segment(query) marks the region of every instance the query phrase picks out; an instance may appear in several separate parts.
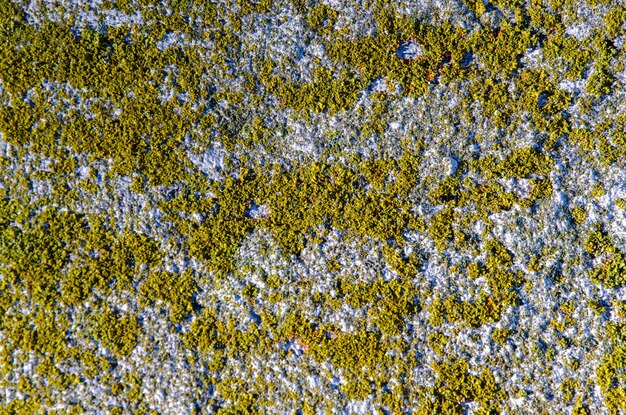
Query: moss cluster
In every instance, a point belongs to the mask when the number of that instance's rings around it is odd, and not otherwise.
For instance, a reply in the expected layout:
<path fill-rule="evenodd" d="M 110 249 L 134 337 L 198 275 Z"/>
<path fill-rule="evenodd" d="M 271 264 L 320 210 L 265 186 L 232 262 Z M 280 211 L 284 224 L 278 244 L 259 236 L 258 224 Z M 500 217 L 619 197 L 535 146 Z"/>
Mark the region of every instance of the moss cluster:
<path fill-rule="evenodd" d="M 81 21 L 92 5 L 28 8 L 22 1 L 0 3 L 0 135 L 2 140 L 0 202 L 0 388 L 15 399 L 0 402 L 0 413 L 53 413 L 62 401 L 66 412 L 151 413 L 148 371 L 168 358 L 178 364 L 194 410 L 221 413 L 260 413 L 283 398 L 299 413 L 332 412 L 333 406 L 368 400 L 383 413 L 462 414 L 473 401 L 481 414 L 510 413 L 511 390 L 496 382 L 493 365 L 514 369 L 518 362 L 502 362 L 508 348 L 518 348 L 524 334 L 502 324 L 503 314 L 521 304 L 524 266 L 560 290 L 568 280 L 542 268 L 545 234 L 533 242 L 539 252 L 522 252 L 502 236 L 542 208 L 550 211 L 555 186 L 567 193 L 560 170 L 579 154 L 603 176 L 620 166 L 626 151 L 625 117 L 589 121 L 589 114 L 613 105 L 609 96 L 620 83 L 624 51 L 617 48 L 625 33 L 626 9 L 607 0 L 586 2 L 602 22 L 583 40 L 570 35 L 575 1 L 462 1 L 468 24 L 418 13 L 407 15 L 385 0 L 354 6 L 372 21 L 350 22 L 350 10 L 318 1 L 279 2 L 240 0 L 232 3 L 142 0 L 106 2 L 98 6 L 97 23 Z M 570 210 L 575 236 L 589 234 L 573 267 L 587 265 L 593 283 L 612 290 L 625 285 L 625 257 L 607 232 L 583 229 L 596 209 L 578 204 Z M 380 269 L 375 272 L 326 260 L 329 290 L 315 291 L 315 271 L 300 272 L 311 251 L 326 249 L 332 232 L 343 241 L 366 241 L 379 248 Z M 625 329 L 622 320 L 606 322 L 604 333 L 612 342 L 595 374 L 610 414 L 626 410 L 623 382 Z M 572 344 L 563 334 L 573 323 L 578 308 L 570 301 L 555 305 L 549 328 L 560 335 L 556 345 L 543 345 L 535 361 L 556 365 L 558 351 Z M 487 325 L 497 353 L 477 365 L 458 344 L 460 329 L 475 334 Z M 578 379 L 567 378 L 552 389 L 577 414 L 591 413 Z M 293 12 L 301 34 L 294 55 L 277 53 L 275 32 Z M 301 126 L 307 132 L 322 130 L 307 156 L 292 155 L 284 137 L 295 140 Z M 278 248 L 257 262 L 242 258 L 242 246 L 261 235 Z M 311 387 L 286 392 L 279 383 L 290 376 L 305 377 L 302 368 L 312 368 Z M 620 305 L 594 300 L 587 302 L 598 318 L 624 316 Z M 111 400 L 72 402 L 72 392 L 90 390 L 95 383 Z M 484 286 L 465 295 L 452 294 L 455 275 Z M 107 24 L 104 10 L 142 18 L 138 24 Z M 438 92 L 450 92 L 457 116 L 440 115 Z M 584 191 L 600 202 L 613 194 L 605 182 Z M 429 360 L 434 378 L 429 388 L 413 380 Z M 143 374 L 134 373 L 136 350 L 149 354 Z M 225 150 L 224 166 L 206 168 L 216 149 Z M 288 362 L 279 377 L 267 364 L 278 356 Z M 455 167 L 444 173 L 438 163 L 453 152 Z M 385 143 L 381 152 L 360 146 L 370 140 Z M 351 22 L 371 26 L 367 33 L 351 33 Z M 526 64 L 532 51 L 541 52 L 542 64 Z M 335 319 L 348 311 L 353 319 L 341 328 Z M 437 287 L 438 277 L 451 277 L 453 287 Z M 332 403 L 319 392 L 321 386 L 333 390 Z M 585 91 L 565 91 L 565 86 L 580 83 Z M 433 359 L 422 359 L 423 350 L 434 352 Z M 125 213 L 128 203 L 142 213 Z M 520 133 L 533 140 L 518 143 Z M 374 92 L 373 82 L 387 90 Z"/>
<path fill-rule="evenodd" d="M 591 256 L 603 258 L 599 266 L 592 271 L 591 276 L 592 281 L 597 284 L 601 284 L 609 288 L 614 288 L 622 286 L 626 282 L 625 271 L 626 264 L 623 252 L 613 246 L 608 235 L 600 230 L 595 230 L 590 233 L 585 245 L 585 249 Z"/>
<path fill-rule="evenodd" d="M 516 289 L 523 281 L 521 277 L 506 269 L 512 265 L 512 256 L 498 240 L 489 240 L 485 247 L 488 254 L 486 264 L 472 264 L 468 267 L 468 271 L 473 278 L 479 278 L 483 277 L 487 279 L 489 291 L 484 291 L 480 293 L 477 300 L 473 302 L 460 300 L 454 296 L 432 303 L 430 320 L 433 325 L 440 325 L 446 322 L 464 321 L 469 327 L 478 327 L 484 324 L 496 322 L 500 320 L 502 312 L 507 308 L 518 304 L 519 299 Z"/>
<path fill-rule="evenodd" d="M 437 382 L 433 389 L 434 398 L 427 401 L 418 409 L 417 414 L 424 414 L 441 413 L 462 415 L 465 411 L 462 403 L 471 401 L 479 403 L 479 410 L 483 413 L 499 413 L 504 396 L 503 392 L 498 386 L 491 372 L 485 368 L 479 375 L 470 373 L 467 361 L 461 359 L 454 361 L 438 363 L 434 368 L 437 374 Z"/>
<path fill-rule="evenodd" d="M 624 386 L 624 368 L 626 368 L 626 349 L 623 347 L 616 347 L 612 352 L 604 356 L 602 364 L 598 368 L 596 372 L 598 379 L 598 384 L 601 389 L 605 399 L 605 403 L 610 414 L 617 414 L 621 411 L 626 410 L 626 389 Z"/>

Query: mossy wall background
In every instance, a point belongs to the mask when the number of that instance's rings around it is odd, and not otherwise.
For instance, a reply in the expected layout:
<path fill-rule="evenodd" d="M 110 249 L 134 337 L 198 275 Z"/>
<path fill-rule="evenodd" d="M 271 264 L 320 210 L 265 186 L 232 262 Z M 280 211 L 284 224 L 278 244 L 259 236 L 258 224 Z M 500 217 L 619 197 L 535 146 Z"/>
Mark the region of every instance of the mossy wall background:
<path fill-rule="evenodd" d="M 0 1 L 0 413 L 179 414 L 518 414 L 617 415 L 626 413 L 626 4 L 614 0 L 274 1 L 126 0 Z"/>

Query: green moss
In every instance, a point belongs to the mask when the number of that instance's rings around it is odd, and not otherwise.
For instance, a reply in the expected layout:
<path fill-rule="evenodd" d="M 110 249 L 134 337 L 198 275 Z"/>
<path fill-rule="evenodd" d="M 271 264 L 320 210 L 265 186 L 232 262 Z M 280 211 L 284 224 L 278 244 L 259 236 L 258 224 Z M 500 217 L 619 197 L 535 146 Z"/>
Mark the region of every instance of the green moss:
<path fill-rule="evenodd" d="M 453 208 L 446 208 L 435 214 L 431 221 L 431 224 L 428 232 L 435 242 L 437 249 L 441 251 L 441 250 L 445 249 L 447 244 L 453 235 L 453 227 L 452 229 L 455 217 Z"/>
<path fill-rule="evenodd" d="M 13 108 L 5 106 L 0 107 L 0 128 L 6 140 L 14 144 L 32 143 L 37 151 L 51 154 L 59 145 L 68 146 L 79 152 L 89 153 L 91 157 L 113 159 L 115 170 L 124 175 L 139 170 L 149 178 L 152 184 L 169 184 L 181 175 L 186 161 L 179 148 L 183 136 L 191 132 L 198 121 L 198 113 L 191 111 L 174 111 L 174 102 L 161 102 L 159 90 L 153 85 L 164 81 L 162 72 L 154 69 L 174 64 L 180 67 L 179 86 L 188 90 L 195 97 L 206 96 L 206 92 L 199 87 L 201 73 L 193 66 L 200 61 L 193 51 L 158 51 L 154 39 L 142 33 L 129 33 L 130 41 L 125 40 L 128 33 L 124 27 L 111 29 L 104 35 L 86 28 L 78 38 L 71 32 L 70 27 L 47 22 L 38 32 L 30 29 L 17 32 L 4 49 L 0 66 L 7 75 L 3 79 L 3 85 L 12 95 L 21 96 L 28 90 L 35 90 L 33 106 L 17 99 Z M 50 82 L 69 83 L 72 87 L 87 90 L 83 97 L 99 97 L 90 109 L 90 118 L 78 111 L 71 111 L 64 120 L 49 115 L 61 108 L 49 108 L 45 90 L 40 88 L 44 78 Z M 32 70 L 23 65 L 36 60 L 39 64 Z M 119 115 L 112 115 L 116 109 L 123 109 Z M 190 66 L 180 65 L 182 59 L 186 60 Z"/>
<path fill-rule="evenodd" d="M 310 110 L 316 112 L 327 112 L 334 113 L 354 106 L 360 91 L 367 85 L 352 75 L 347 75 L 345 79 L 338 78 L 334 78 L 329 71 L 323 69 L 317 72 L 315 81 L 311 83 L 291 84 L 283 84 L 278 94 L 283 106 L 300 110 Z"/>
<path fill-rule="evenodd" d="M 492 337 L 493 341 L 500 345 L 504 345 L 506 341 L 513 333 L 511 330 L 502 328 L 496 328 L 492 333 Z"/>
<path fill-rule="evenodd" d="M 608 322 L 606 330 L 607 335 L 615 342 L 613 343 L 619 345 L 626 343 L 626 323 L 618 323 Z"/>
<path fill-rule="evenodd" d="M 550 197 L 553 193 L 553 189 L 552 182 L 548 179 L 544 179 L 540 180 L 531 180 L 530 185 L 531 183 L 531 197 L 535 199 L 546 199 Z"/>
<path fill-rule="evenodd" d="M 585 405 L 579 402 L 577 402 L 574 406 L 572 410 L 572 415 L 590 415 L 591 413 L 588 407 Z"/>
<path fill-rule="evenodd" d="M 517 149 L 508 155 L 502 163 L 498 172 L 500 176 L 507 177 L 516 177 L 520 178 L 529 176 L 531 174 L 544 175 L 550 172 L 554 164 L 554 160 L 548 156 L 541 154 L 533 148 L 528 147 L 526 148 Z"/>
<path fill-rule="evenodd" d="M 596 369 L 597 383 L 601 390 L 604 397 L 604 403 L 610 414 L 616 415 L 622 411 L 626 410 L 626 388 L 623 387 L 624 381 L 624 370 L 626 367 L 626 349 L 623 347 L 615 347 L 612 352 L 604 356 L 602 360 L 602 364 Z"/>
<path fill-rule="evenodd" d="M 203 314 L 192 322 L 189 332 L 184 336 L 186 347 L 196 348 L 201 351 L 208 352 L 212 351 L 217 348 L 222 348 L 223 346 L 218 337 L 219 329 L 222 329 L 222 324 L 216 320 L 216 314 L 214 310 L 208 309 L 204 309 Z"/>
<path fill-rule="evenodd" d="M 532 26 L 536 28 L 544 34 L 562 34 L 566 31 L 560 15 L 544 8 L 542 8 L 543 2 L 538 2 L 529 7 L 528 12 Z"/>
<path fill-rule="evenodd" d="M 464 192 L 460 204 L 464 206 L 469 204 L 473 204 L 478 212 L 478 216 L 483 216 L 483 212 L 487 214 L 497 213 L 511 209 L 518 200 L 517 196 L 510 192 L 506 192 L 502 186 L 494 182 L 488 182 L 487 184 L 481 185 L 474 185 L 469 187 L 468 191 Z"/>
<path fill-rule="evenodd" d="M 542 69 L 531 69 L 522 71 L 516 80 L 516 85 L 520 91 L 517 101 L 519 107 L 533 115 L 533 122 L 540 130 L 547 130 L 551 122 L 551 117 L 557 116 L 571 104 L 571 98 L 567 92 L 555 86 L 547 72 Z"/>
<path fill-rule="evenodd" d="M 497 301 L 494 297 L 484 294 L 482 294 L 476 302 L 461 302 L 461 319 L 467 323 L 471 327 L 479 327 L 484 324 L 490 323 L 494 323 L 500 320 L 501 314 L 504 310 L 504 304 Z"/>
<path fill-rule="evenodd" d="M 464 321 L 469 327 L 479 327 L 487 323 L 494 323 L 500 320 L 501 313 L 508 307 L 517 305 L 519 298 L 516 290 L 522 281 L 522 277 L 506 269 L 512 266 L 512 256 L 499 241 L 491 239 L 484 245 L 488 255 L 486 265 L 478 264 L 469 267 L 474 278 L 483 277 L 487 279 L 490 293 L 484 292 L 480 293 L 476 301 L 460 301 L 456 295 L 442 300 L 433 301 L 430 308 L 430 320 L 432 325 L 439 326 L 446 321 L 450 323 Z"/>
<path fill-rule="evenodd" d="M 272 2 L 268 0 L 255 1 L 247 0 L 238 0 L 237 3 L 240 8 L 240 13 L 244 15 L 255 13 L 266 13 L 270 11 L 272 7 Z"/>
<path fill-rule="evenodd" d="M 298 254 L 304 247 L 305 239 L 317 226 L 330 226 L 383 240 L 394 239 L 400 241 L 408 226 L 420 226 L 410 209 L 408 194 L 415 185 L 412 175 L 420 158 L 408 150 L 399 162 L 386 161 L 376 168 L 370 162 L 364 162 L 357 171 L 340 165 L 313 164 L 296 168 L 289 172 L 276 171 L 272 174 L 245 172 L 238 180 L 228 179 L 215 190 L 216 197 L 212 199 L 189 198 L 183 193 L 176 199 L 163 204 L 171 219 L 188 235 L 191 254 L 207 261 L 212 270 L 222 276 L 234 270 L 233 257 L 244 237 L 255 228 L 263 228 L 269 231 L 282 249 L 290 255 Z M 253 204 L 267 206 L 270 213 L 266 219 L 253 219 L 245 213 Z M 188 214 L 198 213 L 206 217 L 201 223 L 190 225 L 179 217 L 180 208 Z M 368 191 L 357 185 L 363 179 L 372 182 L 374 190 Z M 395 180 L 388 183 L 384 181 L 392 172 Z"/>
<path fill-rule="evenodd" d="M 339 13 L 326 4 L 319 4 L 310 9 L 307 16 L 307 22 L 311 28 L 311 29 L 319 32 L 324 35 L 329 35 L 333 29 Z"/>
<path fill-rule="evenodd" d="M 380 339 L 380 335 L 373 332 L 362 331 L 354 333 L 345 333 L 331 339 L 324 337 L 312 351 L 317 360 L 323 361 L 328 360 L 337 367 L 348 368 L 360 368 L 364 366 L 373 368 L 385 363 L 386 348 Z"/>
<path fill-rule="evenodd" d="M 508 87 L 505 82 L 500 81 L 496 78 L 487 78 L 473 84 L 470 90 L 472 99 L 481 103 L 486 113 L 490 114 L 497 128 L 505 128 L 509 123 L 513 110 L 509 104 L 512 98 L 508 91 Z"/>
<path fill-rule="evenodd" d="M 101 342 L 103 346 L 109 349 L 119 356 L 126 356 L 130 354 L 136 345 L 139 334 L 141 330 L 136 318 L 132 316 L 123 316 L 109 310 L 105 310 L 91 317 L 91 328 L 90 332 L 97 341 Z"/>
<path fill-rule="evenodd" d="M 610 93 L 612 85 L 614 81 L 614 77 L 608 72 L 607 68 L 600 66 L 596 66 L 595 70 L 589 78 L 586 85 L 586 92 L 592 95 L 598 96 L 602 96 Z"/>
<path fill-rule="evenodd" d="M 241 241 L 252 229 L 251 219 L 247 218 L 245 214 L 251 200 L 247 194 L 253 181 L 244 178 L 240 182 L 231 179 L 227 180 L 219 191 L 218 196 L 219 204 L 212 201 L 206 201 L 209 203 L 199 203 L 200 213 L 209 212 L 216 210 L 216 214 L 212 214 L 204 221 L 198 225 L 191 225 L 189 245 L 191 255 L 207 260 L 213 270 L 217 272 L 222 276 L 227 272 L 232 272 L 234 268 L 233 257 L 236 252 Z M 178 211 L 172 211 L 172 215 L 178 215 Z M 179 196 L 182 200 L 184 195 Z M 178 220 L 182 225 L 183 221 Z"/>
<path fill-rule="evenodd" d="M 300 81 L 290 62 L 256 57 L 259 46 L 242 41 L 246 25 L 264 24 L 274 10 L 271 2 L 242 0 L 228 13 L 223 5 L 198 2 L 116 2 L 105 6 L 143 15 L 145 25 L 76 32 L 69 24 L 46 23 L 40 28 L 27 25 L 25 12 L 11 2 L 0 5 L 3 50 L 0 56 L 3 96 L 11 96 L 11 105 L 0 105 L 0 132 L 11 148 L 0 162 L 6 181 L 1 196 L 50 180 L 54 195 L 30 207 L 28 194 L 0 201 L 0 326 L 7 345 L 0 354 L 4 382 L 11 383 L 22 352 L 34 354 L 53 390 L 68 390 L 81 379 L 60 370 L 80 354 L 81 375 L 106 384 L 111 393 L 133 404 L 131 412 L 145 412 L 138 376 L 109 377 L 109 362 L 74 346 L 88 336 L 119 356 L 127 356 L 142 338 L 138 318 L 107 307 L 110 298 L 130 296 L 142 307 L 164 307 L 189 350 L 189 362 L 212 373 L 202 383 L 215 385 L 216 395 L 206 407 L 216 413 L 261 413 L 265 396 L 279 396 L 262 382 L 227 378 L 231 365 L 273 353 L 277 342 L 297 342 L 308 359 L 333 365 L 346 381 L 337 392 L 338 399 L 370 399 L 389 413 L 464 413 L 463 402 L 477 401 L 481 413 L 503 413 L 505 398 L 487 368 L 472 368 L 461 359 L 435 365 L 435 387 L 425 390 L 410 382 L 416 350 L 403 342 L 411 321 L 419 311 L 421 268 L 430 260 L 417 253 L 405 255 L 407 229 L 433 240 L 451 274 L 467 273 L 486 282 L 489 288 L 465 302 L 454 296 L 431 299 L 430 323 L 474 326 L 496 323 L 507 308 L 516 306 L 523 275 L 511 270 L 517 259 L 497 240 L 489 239 L 490 215 L 519 207 L 528 208 L 553 194 L 553 155 L 575 142 L 584 155 L 608 164 L 622 160 L 624 141 L 618 124 L 571 130 L 568 111 L 573 97 L 556 87 L 563 77 L 578 81 L 593 65 L 586 96 L 579 100 L 579 108 L 592 111 L 595 99 L 609 92 L 618 69 L 611 39 L 623 33 L 623 8 L 606 9 L 606 31 L 582 42 L 564 34 L 569 2 L 464 2 L 477 16 L 498 7 L 504 19 L 497 31 L 485 25 L 470 33 L 448 22 L 425 23 L 410 17 L 396 16 L 387 1 L 374 2 L 375 31 L 365 36 L 335 31 L 340 12 L 321 2 L 294 1 L 305 30 L 304 41 L 321 41 L 331 61 L 313 70 L 311 83 Z M 348 113 L 371 82 L 383 78 L 391 87 L 400 86 L 402 98 L 420 96 L 439 83 L 467 87 L 471 95 L 460 109 L 468 113 L 475 100 L 500 138 L 492 154 L 476 161 L 460 161 L 458 172 L 437 183 L 423 179 L 421 144 L 403 146 L 403 154 L 365 160 L 337 157 L 341 149 L 327 152 L 334 161 L 272 167 L 254 158 L 261 154 L 276 154 L 283 127 L 270 124 L 263 106 L 276 100 L 307 122 L 307 112 Z M 284 256 L 299 256 L 304 248 L 320 245 L 328 229 L 340 230 L 347 238 L 376 239 L 393 279 L 366 283 L 350 281 L 336 261 L 324 262 L 330 272 L 342 274 L 335 295 L 310 292 L 312 283 L 305 278 L 285 289 L 291 280 L 270 273 L 265 288 L 248 283 L 239 291 L 247 305 L 257 307 L 266 299 L 285 311 L 285 317 L 262 309 L 260 322 L 243 329 L 211 303 L 201 311 L 195 301 L 198 277 L 222 287 L 231 278 L 247 277 L 251 267 L 236 269 L 239 247 L 252 231 L 267 231 Z M 194 259 L 201 272 L 165 273 L 161 248 L 152 238 L 129 230 L 119 233 L 103 219 L 73 213 L 81 189 L 99 196 L 97 172 L 77 190 L 71 182 L 84 154 L 93 162 L 112 163 L 113 170 L 101 181 L 131 178 L 134 193 L 158 194 L 161 185 L 176 185 L 179 195 L 160 204 L 183 260 Z M 587 242 L 588 255 L 601 263 L 591 272 L 592 282 L 614 288 L 623 285 L 623 255 L 602 232 L 593 231 Z M 393 93 L 371 95 L 362 109 L 371 121 L 357 127 L 358 137 L 396 139 L 389 126 L 397 96 Z M 224 181 L 208 181 L 186 158 L 185 140 L 195 143 L 200 153 L 218 141 L 231 153 Z M 26 396 L 6 411 L 44 412 L 41 396 L 49 394 L 35 377 L 12 382 Z M 323 321 L 346 303 L 364 316 L 348 334 Z M 599 378 L 612 411 L 618 412 L 623 393 L 613 380 L 621 375 L 621 365 L 604 362 L 611 379 Z M 11 163 L 26 158 L 28 153 L 53 157 L 49 172 L 17 173 Z M 508 150 L 519 126 L 527 120 L 538 133 L 538 146 Z M 167 33 L 182 33 L 196 45 L 203 41 L 213 49 L 175 45 L 161 52 L 155 43 Z M 87 304 L 95 308 L 84 332 L 76 334 L 69 310 Z M 542 69 L 522 69 L 520 56 L 540 46 L 548 64 Z M 526 200 L 504 189 L 499 179 L 528 179 L 531 190 Z M 580 413 L 589 413 L 577 394 L 579 387 L 566 380 L 561 389 L 564 399 Z M 294 410 L 319 411 L 319 401 L 290 392 Z M 449 338 L 438 331 L 428 337 L 429 347 L 443 358 Z M 397 49 L 407 40 L 421 45 L 422 56 L 402 60 Z M 78 89 L 76 97 L 47 90 L 44 79 Z M 608 323 L 606 333 L 619 346 L 624 338 L 622 323 Z M 319 307 L 321 318 L 302 312 L 305 297 Z M 500 345 L 513 333 L 497 328 L 491 338 Z M 469 229 L 477 221 L 488 225 L 484 235 L 476 236 Z M 586 222 L 586 212 L 574 207 L 571 215 L 578 224 Z M 468 263 L 463 255 L 477 256 L 481 244 L 487 259 Z M 90 115 L 71 109 L 78 102 L 90 102 Z M 253 218 L 250 209 L 267 205 L 266 217 Z M 569 322 L 554 319 L 552 328 L 565 331 Z M 234 176 L 237 166 L 263 166 Z M 571 318 L 573 304 L 565 303 L 559 310 Z M 163 100 L 161 89 L 173 89 L 173 100 Z M 600 303 L 590 306 L 600 315 L 608 310 Z M 416 206 L 426 207 L 424 218 L 414 213 Z M 558 347 L 569 347 L 570 341 L 560 337 Z M 548 348 L 544 355 L 554 358 L 557 349 Z M 121 406 L 102 409 L 121 413 Z M 423 130 L 417 136 L 442 133 Z"/>
<path fill-rule="evenodd" d="M 578 206 L 572 210 L 572 216 L 574 220 L 577 224 L 581 224 L 585 222 L 587 215 L 586 211 L 584 207 Z"/>
<path fill-rule="evenodd" d="M 614 300 L 612 304 L 616 314 L 619 319 L 623 319 L 626 318 L 626 301 L 622 301 Z"/>
<path fill-rule="evenodd" d="M 388 336 L 396 336 L 400 334 L 405 325 L 405 319 L 409 318 L 415 313 L 419 311 L 417 304 L 417 290 L 410 282 L 409 276 L 406 281 L 399 280 L 379 281 L 371 284 L 359 283 L 350 283 L 344 280 L 338 284 L 338 295 L 345 298 L 346 303 L 355 308 L 359 308 L 369 305 L 368 316 L 379 331 Z"/>
<path fill-rule="evenodd" d="M 242 291 L 242 295 L 246 298 L 251 300 L 252 299 L 253 299 L 258 295 L 259 291 L 258 287 L 257 287 L 253 284 L 247 284 Z"/>
<path fill-rule="evenodd" d="M 505 19 L 496 32 L 489 28 L 484 28 L 476 32 L 472 39 L 472 45 L 475 52 L 479 55 L 487 70 L 495 75 L 498 74 L 509 75 L 520 67 L 520 56 L 533 44 L 539 39 L 529 28 L 525 28 L 520 25 L 512 25 Z"/>
<path fill-rule="evenodd" d="M 574 398 L 577 389 L 580 388 L 580 381 L 573 379 L 567 379 L 562 382 L 560 387 L 561 393 L 565 402 L 571 402 Z"/>
<path fill-rule="evenodd" d="M 565 73 L 566 78 L 571 79 L 578 79 L 582 78 L 584 72 L 591 60 L 592 56 L 592 52 L 588 50 L 584 42 L 580 42 L 573 37 L 563 36 L 555 36 L 548 39 L 545 44 L 543 50 L 544 56 L 549 60 L 563 60 L 566 62 Z"/>
<path fill-rule="evenodd" d="M 449 337 L 440 332 L 434 332 L 429 335 L 428 339 L 429 345 L 433 351 L 439 355 L 442 355 L 445 347 L 449 341 Z"/>
<path fill-rule="evenodd" d="M 422 262 L 416 253 L 412 253 L 408 256 L 397 253 L 396 251 L 389 247 L 385 247 L 383 253 L 388 266 L 398 274 L 403 281 L 409 281 L 415 278 L 423 264 Z"/>
<path fill-rule="evenodd" d="M 617 55 L 618 51 L 612 41 L 605 36 L 599 33 L 594 36 L 592 43 L 597 55 L 596 64 L 602 67 L 608 67 L 611 59 Z"/>
<path fill-rule="evenodd" d="M 482 0 L 466 0 L 462 2 L 477 16 L 479 16 L 486 12 L 486 9 L 484 4 Z"/>
<path fill-rule="evenodd" d="M 222 380 L 217 386 L 218 391 L 231 405 L 220 407 L 216 413 L 221 415 L 254 414 L 261 413 L 258 403 L 259 395 L 251 391 L 251 387 L 246 381 L 232 378 Z"/>
<path fill-rule="evenodd" d="M 599 266 L 592 271 L 590 276 L 592 281 L 597 284 L 601 284 L 609 288 L 614 288 L 622 286 L 626 281 L 624 270 L 626 266 L 624 255 L 621 251 L 613 246 L 607 234 L 601 231 L 591 231 L 585 245 L 585 250 L 593 257 L 603 255 L 605 258 Z"/>
<path fill-rule="evenodd" d="M 457 177 L 453 176 L 448 176 L 439 183 L 437 187 L 429 196 L 432 201 L 437 204 L 447 203 L 458 199 L 461 182 Z"/>
<path fill-rule="evenodd" d="M 607 28 L 607 35 L 611 38 L 624 34 L 626 31 L 624 28 L 624 23 L 626 20 L 626 9 L 622 6 L 618 6 L 607 13 L 604 20 Z"/>
<path fill-rule="evenodd" d="M 152 272 L 138 290 L 142 304 L 152 304 L 158 300 L 171 304 L 170 314 L 173 322 L 178 323 L 186 316 L 192 313 L 193 309 L 193 303 L 192 296 L 196 292 L 197 288 L 190 273 L 178 274 L 163 272 Z"/>
<path fill-rule="evenodd" d="M 338 40 L 327 43 L 327 51 L 333 61 L 345 63 L 357 71 L 351 76 L 361 81 L 354 83 L 362 88 L 377 78 L 388 78 L 401 84 L 404 93 L 413 96 L 425 93 L 444 60 L 446 65 L 441 69 L 448 79 L 462 72 L 461 62 L 467 51 L 466 43 L 464 39 L 465 32 L 452 26 L 446 22 L 437 27 L 421 23 L 414 20 L 400 17 L 395 18 L 383 13 L 377 21 L 377 31 L 375 35 L 352 41 Z M 402 59 L 396 52 L 401 43 L 412 39 L 422 45 L 429 45 L 423 55 L 415 59 Z M 320 101 L 325 102 L 333 95 L 333 89 L 319 85 L 315 90 L 326 91 Z M 307 102 L 308 94 L 302 94 Z M 336 88 L 342 85 L 331 85 Z"/>
<path fill-rule="evenodd" d="M 378 302 L 368 314 L 371 316 L 373 322 L 382 333 L 389 336 L 397 336 L 401 334 L 405 326 L 405 320 L 415 313 L 418 309 L 412 300 L 401 297 L 389 296 Z"/>
<path fill-rule="evenodd" d="M 433 367 L 437 375 L 436 385 L 431 389 L 434 397 L 421 401 L 417 414 L 422 415 L 437 413 L 448 414 L 456 414 L 460 415 L 464 413 L 464 409 L 461 403 L 471 401 L 478 402 L 480 411 L 484 413 L 497 413 L 501 411 L 501 405 L 504 398 L 503 392 L 496 383 L 492 374 L 488 369 L 483 369 L 479 375 L 469 374 L 469 364 L 463 359 L 441 362 Z"/>
<path fill-rule="evenodd" d="M 373 389 L 372 382 L 364 378 L 360 377 L 355 379 L 352 381 L 340 386 L 341 389 L 346 395 L 349 399 L 358 400 L 363 400 L 367 398 L 372 393 Z"/>
<path fill-rule="evenodd" d="M 574 129 L 569 136 L 569 139 L 573 142 L 579 145 L 582 149 L 587 150 L 592 150 L 595 146 L 595 139 L 593 134 L 589 130 L 585 129 Z"/>
<path fill-rule="evenodd" d="M 605 191 L 604 186 L 600 183 L 596 183 L 592 188 L 590 193 L 591 195 L 592 196 L 597 198 L 601 197 L 605 195 Z"/>
<path fill-rule="evenodd" d="M 546 175 L 550 173 L 554 164 L 554 160 L 549 156 L 543 154 L 531 147 L 517 148 L 510 153 L 501 161 L 492 156 L 487 156 L 475 162 L 476 167 L 482 172 L 483 176 L 488 179 L 496 177 L 521 178 L 525 178 L 534 175 Z"/>

